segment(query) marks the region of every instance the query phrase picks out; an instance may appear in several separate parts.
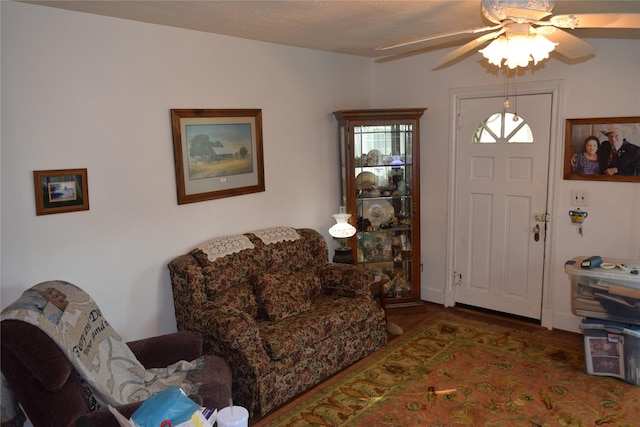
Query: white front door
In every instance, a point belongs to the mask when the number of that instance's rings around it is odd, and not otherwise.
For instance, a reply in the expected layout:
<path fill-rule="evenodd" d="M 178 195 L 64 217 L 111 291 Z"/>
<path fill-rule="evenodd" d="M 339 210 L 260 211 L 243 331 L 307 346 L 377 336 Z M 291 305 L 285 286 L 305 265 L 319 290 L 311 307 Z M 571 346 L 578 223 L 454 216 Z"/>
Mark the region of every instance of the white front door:
<path fill-rule="evenodd" d="M 456 143 L 456 167 L 457 173 L 454 230 L 454 283 L 453 290 L 455 302 L 536 319 L 541 319 L 545 242 L 545 222 L 551 128 L 552 94 L 530 94 L 517 96 L 517 116 L 503 112 L 504 97 L 481 97 L 461 99 L 458 106 L 458 121 Z"/>

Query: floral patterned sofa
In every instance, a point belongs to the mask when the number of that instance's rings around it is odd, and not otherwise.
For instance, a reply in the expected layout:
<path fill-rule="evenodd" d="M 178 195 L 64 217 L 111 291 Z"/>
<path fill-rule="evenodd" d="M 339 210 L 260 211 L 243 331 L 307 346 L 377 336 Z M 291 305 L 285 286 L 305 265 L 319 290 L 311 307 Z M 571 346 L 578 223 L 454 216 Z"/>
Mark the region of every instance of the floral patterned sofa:
<path fill-rule="evenodd" d="M 384 312 L 372 295 L 370 288 L 373 278 L 368 271 L 353 265 L 328 263 L 328 246 L 321 234 L 314 230 L 280 227 L 212 239 L 169 263 L 178 330 L 198 331 L 203 336 L 205 353 L 222 356 L 232 370 L 234 403 L 246 407 L 252 415 L 263 415 L 298 394 L 385 345 L 387 341 Z"/>

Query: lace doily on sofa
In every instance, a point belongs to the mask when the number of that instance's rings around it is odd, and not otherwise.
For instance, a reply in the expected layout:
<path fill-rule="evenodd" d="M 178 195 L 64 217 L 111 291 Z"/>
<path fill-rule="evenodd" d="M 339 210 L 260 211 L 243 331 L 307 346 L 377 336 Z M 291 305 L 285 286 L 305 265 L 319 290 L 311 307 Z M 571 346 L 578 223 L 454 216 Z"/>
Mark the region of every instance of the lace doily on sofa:
<path fill-rule="evenodd" d="M 286 240 L 290 241 L 294 241 L 300 239 L 300 236 L 295 229 L 288 227 L 276 227 L 252 232 L 266 244 L 270 244 L 275 243 Z"/>
<path fill-rule="evenodd" d="M 231 236 L 227 236 L 215 238 L 202 244 L 196 248 L 203 251 L 211 262 L 217 259 L 233 253 L 239 252 L 245 249 L 252 249 L 255 247 L 245 235 L 233 235 Z"/>

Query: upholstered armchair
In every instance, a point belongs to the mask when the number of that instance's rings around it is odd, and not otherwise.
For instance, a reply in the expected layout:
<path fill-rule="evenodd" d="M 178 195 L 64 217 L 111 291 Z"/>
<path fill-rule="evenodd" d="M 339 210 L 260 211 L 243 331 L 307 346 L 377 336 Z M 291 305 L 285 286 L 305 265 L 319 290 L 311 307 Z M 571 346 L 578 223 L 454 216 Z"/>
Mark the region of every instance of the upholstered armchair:
<path fill-rule="evenodd" d="M 86 390 L 86 384 L 65 354 L 51 338 L 38 327 L 20 320 L 4 319 L 1 323 L 1 370 L 15 398 L 35 427 L 75 426 L 78 418 L 85 416 L 97 426 L 119 427 L 115 417 L 105 408 L 92 410 L 93 405 Z M 163 368 L 181 360 L 189 361 L 197 359 L 202 355 L 202 337 L 197 333 L 184 331 L 126 343 L 139 362 L 146 368 Z M 204 369 L 199 371 L 194 379 L 199 385 L 199 390 L 191 398 L 202 405 L 220 409 L 228 405 L 231 395 L 231 373 L 229 367 L 221 358 L 214 356 L 204 356 Z M 129 418 L 142 402 L 115 407 L 121 414 Z"/>

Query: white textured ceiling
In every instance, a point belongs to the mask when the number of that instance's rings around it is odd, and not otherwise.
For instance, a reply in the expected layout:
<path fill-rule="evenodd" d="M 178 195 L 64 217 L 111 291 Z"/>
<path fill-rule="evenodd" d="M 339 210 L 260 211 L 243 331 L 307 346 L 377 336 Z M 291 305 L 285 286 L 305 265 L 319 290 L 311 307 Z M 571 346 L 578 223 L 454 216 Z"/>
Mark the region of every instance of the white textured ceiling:
<path fill-rule="evenodd" d="M 150 23 L 306 48 L 371 57 L 377 57 L 418 50 L 424 51 L 462 44 L 476 36 L 459 36 L 398 48 L 391 51 L 375 51 L 376 46 L 424 36 L 491 24 L 481 14 L 480 0 L 360 1 L 320 0 L 294 1 L 260 1 L 176 0 L 172 1 L 148 0 L 122 1 L 118 0 L 40 1 L 24 0 L 23 2 Z M 640 0 L 557 0 L 553 14 L 581 13 L 609 13 L 640 12 Z M 640 39 L 640 30 L 570 29 L 578 37 L 632 38 Z"/>

